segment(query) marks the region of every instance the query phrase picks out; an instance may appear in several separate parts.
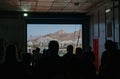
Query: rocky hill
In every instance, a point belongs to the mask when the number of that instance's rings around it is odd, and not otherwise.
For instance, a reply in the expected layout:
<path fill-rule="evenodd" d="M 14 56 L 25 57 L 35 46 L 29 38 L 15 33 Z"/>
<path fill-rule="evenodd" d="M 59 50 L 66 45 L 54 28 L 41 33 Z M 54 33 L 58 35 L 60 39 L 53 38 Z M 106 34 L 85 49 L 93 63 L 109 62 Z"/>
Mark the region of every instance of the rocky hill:
<path fill-rule="evenodd" d="M 78 38 L 79 34 L 81 39 L 82 35 L 82 30 L 73 32 L 74 33 L 68 33 L 66 32 L 62 29 L 58 31 L 57 32 L 48 34 L 46 35 L 40 36 L 36 38 L 29 40 L 30 41 L 36 41 L 42 39 L 54 39 L 62 41 L 73 40 L 79 39 Z"/>

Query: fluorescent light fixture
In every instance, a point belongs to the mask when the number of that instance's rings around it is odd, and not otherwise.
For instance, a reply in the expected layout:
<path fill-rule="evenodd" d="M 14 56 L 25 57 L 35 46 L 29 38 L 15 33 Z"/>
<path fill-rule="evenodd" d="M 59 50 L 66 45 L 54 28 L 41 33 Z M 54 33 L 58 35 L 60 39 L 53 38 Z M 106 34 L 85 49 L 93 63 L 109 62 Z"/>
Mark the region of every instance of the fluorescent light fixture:
<path fill-rule="evenodd" d="M 26 13 L 24 13 L 23 16 L 26 17 L 29 15 Z"/>
<path fill-rule="evenodd" d="M 106 9 L 105 12 L 108 13 L 112 10 L 110 9 Z"/>

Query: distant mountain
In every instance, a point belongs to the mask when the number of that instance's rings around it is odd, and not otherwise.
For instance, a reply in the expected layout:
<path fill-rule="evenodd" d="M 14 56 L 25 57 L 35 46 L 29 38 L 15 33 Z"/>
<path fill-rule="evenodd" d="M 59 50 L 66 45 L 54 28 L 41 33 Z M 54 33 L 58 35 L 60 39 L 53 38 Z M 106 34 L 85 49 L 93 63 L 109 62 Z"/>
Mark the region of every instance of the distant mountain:
<path fill-rule="evenodd" d="M 60 30 L 54 34 L 60 35 L 65 33 L 63 29 Z"/>
<path fill-rule="evenodd" d="M 34 39 L 28 40 L 31 41 L 44 40 L 49 39 L 47 40 L 51 39 L 55 39 L 60 41 L 64 41 L 73 40 L 71 41 L 78 39 L 79 33 L 80 35 L 80 39 L 82 36 L 82 30 L 73 32 L 74 33 L 68 33 L 66 32 L 62 29 L 58 31 L 57 32 L 48 34 L 43 36 L 40 36 Z"/>

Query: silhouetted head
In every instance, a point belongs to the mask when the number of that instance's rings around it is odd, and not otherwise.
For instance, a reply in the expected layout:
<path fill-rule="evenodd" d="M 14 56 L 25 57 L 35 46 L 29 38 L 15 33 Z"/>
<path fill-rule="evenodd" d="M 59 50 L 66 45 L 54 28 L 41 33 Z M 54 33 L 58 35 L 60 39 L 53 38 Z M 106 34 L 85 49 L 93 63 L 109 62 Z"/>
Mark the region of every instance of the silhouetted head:
<path fill-rule="evenodd" d="M 32 50 L 32 54 L 35 54 L 35 50 Z"/>
<path fill-rule="evenodd" d="M 77 55 L 81 55 L 82 51 L 82 48 L 78 47 L 76 49 L 76 53 Z"/>
<path fill-rule="evenodd" d="M 105 45 L 105 49 L 110 50 L 114 48 L 114 42 L 111 40 L 106 40 Z"/>
<path fill-rule="evenodd" d="M 69 53 L 73 53 L 73 45 L 68 45 L 67 48 L 67 52 Z"/>
<path fill-rule="evenodd" d="M 35 51 L 35 52 L 40 53 L 40 48 L 38 46 Z"/>
<path fill-rule="evenodd" d="M 58 41 L 53 40 L 49 42 L 48 49 L 50 53 L 51 51 L 51 54 L 58 54 L 59 46 L 59 45 Z"/>

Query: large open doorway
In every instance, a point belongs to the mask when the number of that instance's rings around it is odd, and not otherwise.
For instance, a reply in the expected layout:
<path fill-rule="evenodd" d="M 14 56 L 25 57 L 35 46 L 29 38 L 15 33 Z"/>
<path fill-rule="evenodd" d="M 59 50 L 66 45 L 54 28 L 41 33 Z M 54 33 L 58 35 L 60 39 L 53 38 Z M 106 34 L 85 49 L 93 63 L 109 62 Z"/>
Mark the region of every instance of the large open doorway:
<path fill-rule="evenodd" d="M 48 45 L 49 41 L 53 40 L 57 40 L 59 43 L 59 55 L 62 56 L 66 53 L 66 48 L 68 45 L 72 45 L 75 47 L 73 48 L 80 47 L 82 48 L 82 24 L 27 24 L 27 52 L 32 53 L 33 50 L 37 47 L 39 47 L 41 49 L 40 53 L 44 53 L 43 52 L 44 49 L 48 49 Z"/>

